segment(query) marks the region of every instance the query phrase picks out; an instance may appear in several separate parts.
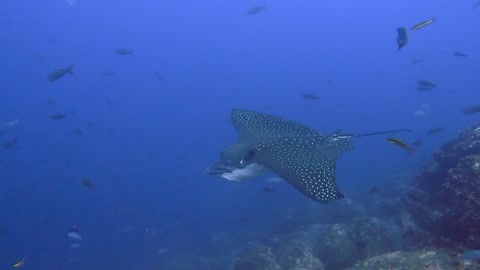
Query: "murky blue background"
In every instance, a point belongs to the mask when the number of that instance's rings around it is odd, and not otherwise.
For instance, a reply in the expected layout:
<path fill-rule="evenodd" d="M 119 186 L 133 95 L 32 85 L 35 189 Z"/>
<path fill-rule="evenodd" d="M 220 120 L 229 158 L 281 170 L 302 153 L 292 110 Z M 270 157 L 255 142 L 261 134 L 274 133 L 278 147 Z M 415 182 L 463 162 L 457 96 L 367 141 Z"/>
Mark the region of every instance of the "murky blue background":
<path fill-rule="evenodd" d="M 205 254 L 211 256 L 234 257 L 247 240 L 258 239 L 302 224 L 282 224 L 281 220 L 286 211 L 308 213 L 331 205 L 319 205 L 305 197 L 287 183 L 264 183 L 272 174 L 239 184 L 203 174 L 205 168 L 216 161 L 220 150 L 236 141 L 236 134 L 228 121 L 231 108 L 237 107 L 270 113 L 303 123 L 327 134 L 339 128 L 349 134 L 410 127 L 414 132 L 397 135 L 409 143 L 422 138 L 425 144 L 411 158 L 401 149 L 387 143 L 384 136 L 355 139 L 356 149 L 343 155 L 337 165 L 337 183 L 344 194 L 357 201 L 373 200 L 365 194 L 373 186 L 402 185 L 431 154 L 433 150 L 478 119 L 478 115 L 463 116 L 462 109 L 479 101 L 480 10 L 473 10 L 471 1 L 292 1 L 268 1 L 266 10 L 253 16 L 246 15 L 247 9 L 264 3 L 253 1 L 103 1 L 79 0 L 75 2 L 4 0 L 0 2 L 0 124 L 17 119 L 18 125 L 5 127 L 0 143 L 19 138 L 14 147 L 0 151 L 0 268 L 6 269 L 25 255 L 24 269 L 152 269 L 167 256 Z M 417 31 L 409 31 L 409 44 L 397 53 L 396 27 L 409 27 L 430 17 L 437 19 L 435 23 Z M 48 73 L 72 64 L 74 73 L 53 82 L 47 81 Z M 415 91 L 418 79 L 431 80 L 438 85 L 432 92 Z M 83 240 L 77 241 L 66 236 L 71 225 L 78 225 Z M 426 136 L 425 131 L 442 126 L 446 131 L 436 136 Z M 116 55 L 115 48 L 133 49 L 133 55 Z M 303 93 L 319 94 L 319 102 L 301 98 Z M 93 190 L 80 184 L 80 178 L 88 178 L 94 185 Z M 67 117 L 58 121 L 48 118 L 52 113 L 65 113 Z M 227 244 L 217 240 L 219 235 L 228 235 L 233 239 Z M 469 54 L 468 58 L 453 57 L 455 50 Z M 264 186 L 276 188 L 276 193 L 261 192 Z M 101 76 L 104 71 L 116 73 L 115 77 Z M 69 246 L 76 242 L 82 245 L 77 250 Z M 71 133 L 75 128 L 83 131 L 80 135 Z"/>

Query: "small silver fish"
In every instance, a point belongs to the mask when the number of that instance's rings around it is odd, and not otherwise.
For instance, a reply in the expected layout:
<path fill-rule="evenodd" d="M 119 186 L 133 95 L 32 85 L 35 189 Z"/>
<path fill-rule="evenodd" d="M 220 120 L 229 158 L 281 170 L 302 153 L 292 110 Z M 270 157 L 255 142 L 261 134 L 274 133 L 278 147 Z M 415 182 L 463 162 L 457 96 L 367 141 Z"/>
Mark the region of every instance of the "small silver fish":
<path fill-rule="evenodd" d="M 18 119 L 16 119 L 14 120 L 5 122 L 2 124 L 0 124 L 0 128 L 11 127 L 15 126 L 16 125 L 20 122 Z"/>
<path fill-rule="evenodd" d="M 72 243 L 70 246 L 71 249 L 78 249 L 82 246 L 78 243 Z"/>
<path fill-rule="evenodd" d="M 77 232 L 69 232 L 68 235 L 70 238 L 80 241 L 83 239 L 81 235 Z"/>
<path fill-rule="evenodd" d="M 436 21 L 433 17 L 432 19 L 427 20 L 419 23 L 415 25 L 412 28 L 411 26 L 411 30 L 417 30 L 422 28 L 426 26 L 431 24 Z"/>
<path fill-rule="evenodd" d="M 168 252 L 168 249 L 166 248 L 162 248 L 157 250 L 157 254 L 159 254 L 160 255 Z"/>

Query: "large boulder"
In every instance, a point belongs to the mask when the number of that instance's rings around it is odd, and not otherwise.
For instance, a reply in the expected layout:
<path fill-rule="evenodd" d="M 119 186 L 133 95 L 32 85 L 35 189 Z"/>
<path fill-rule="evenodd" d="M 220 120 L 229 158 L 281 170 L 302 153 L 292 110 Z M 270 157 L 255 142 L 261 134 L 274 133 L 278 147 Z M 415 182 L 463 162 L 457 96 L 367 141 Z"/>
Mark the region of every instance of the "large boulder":
<path fill-rule="evenodd" d="M 458 139 L 448 142 L 435 152 L 432 160 L 422 169 L 414 180 L 412 187 L 407 193 L 403 200 L 408 210 L 417 223 L 431 233 L 435 240 L 433 244 L 463 245 L 475 249 L 480 243 L 480 124 L 468 129 L 462 131 Z"/>
<path fill-rule="evenodd" d="M 274 236 L 267 240 L 268 246 L 264 244 L 259 244 L 251 247 L 234 261 L 234 270 L 250 269 L 279 270 L 310 270 L 341 269 L 354 265 L 358 260 L 362 260 L 394 250 L 393 235 L 392 231 L 398 230 L 398 228 L 379 219 L 363 217 L 365 218 L 352 219 L 349 223 L 327 224 L 318 224 L 307 226 L 292 233 Z"/>
<path fill-rule="evenodd" d="M 379 255 L 357 263 L 346 270 L 370 270 L 374 269 L 383 270 L 388 270 L 392 269 L 399 270 L 414 270 L 418 269 L 431 270 L 456 270 L 460 269 L 467 270 L 474 270 L 479 269 L 480 265 L 472 261 L 470 261 L 459 259 L 457 255 L 444 251 L 431 250 L 425 251 L 420 251 L 409 252 L 399 251 Z"/>
<path fill-rule="evenodd" d="M 326 266 L 327 269 L 342 269 L 346 267 L 351 266 L 357 261 L 388 252 L 393 251 L 394 247 L 393 242 L 391 238 L 389 226 L 377 218 L 364 218 L 348 224 L 337 224 L 325 225 L 319 234 L 316 238 L 316 243 L 314 246 L 314 254 L 318 256 Z"/>
<path fill-rule="evenodd" d="M 312 248 L 308 242 L 300 238 L 295 238 L 285 242 L 280 248 L 278 254 L 278 261 L 281 266 L 282 270 L 324 270 L 325 268 L 323 264 L 313 253 Z"/>
<path fill-rule="evenodd" d="M 325 268 L 321 261 L 318 258 L 314 256 L 311 244 L 311 240 L 307 239 L 305 233 L 302 232 L 294 234 L 284 235 L 272 238 L 270 241 L 276 248 L 261 244 L 254 245 L 247 249 L 242 255 L 235 259 L 234 264 L 234 270 L 257 270 L 324 270 Z"/>
<path fill-rule="evenodd" d="M 271 247 L 263 245 L 261 245 L 253 248 L 240 257 L 235 260 L 233 269 L 236 270 L 279 270 L 281 269 L 277 262 Z"/>

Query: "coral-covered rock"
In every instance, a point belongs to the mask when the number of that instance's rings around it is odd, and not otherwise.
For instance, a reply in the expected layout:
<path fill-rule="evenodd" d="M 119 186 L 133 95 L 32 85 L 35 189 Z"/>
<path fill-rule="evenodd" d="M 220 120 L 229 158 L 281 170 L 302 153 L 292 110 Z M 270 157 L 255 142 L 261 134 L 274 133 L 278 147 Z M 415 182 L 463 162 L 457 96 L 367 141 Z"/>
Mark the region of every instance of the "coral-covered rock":
<path fill-rule="evenodd" d="M 314 252 L 322 261 L 326 266 L 327 269 L 342 269 L 346 267 L 351 266 L 357 261 L 388 252 L 393 250 L 393 243 L 389 234 L 388 226 L 380 220 L 375 218 L 366 218 L 354 222 L 350 224 L 340 224 L 326 225 L 317 237 L 317 241 L 314 247 Z"/>
<path fill-rule="evenodd" d="M 457 140 L 448 142 L 435 152 L 433 160 L 425 166 L 414 180 L 413 186 L 405 196 L 404 201 L 409 211 L 416 221 L 443 244 L 461 244 L 473 248 L 480 245 L 480 124 L 461 132 Z"/>
<path fill-rule="evenodd" d="M 310 270 L 341 269 L 353 265 L 358 261 L 394 250 L 392 231 L 398 230 L 398 226 L 392 229 L 392 225 L 375 218 L 360 218 L 348 223 L 336 224 L 319 224 L 309 226 L 290 234 L 278 235 L 269 240 L 269 245 L 276 248 L 263 245 L 258 245 L 251 248 L 235 261 L 234 270 L 248 269 Z"/>
<path fill-rule="evenodd" d="M 392 269 L 399 270 L 410 270 L 414 269 L 433 270 L 456 270 L 460 269 L 469 270 L 479 269 L 480 265 L 472 261 L 462 260 L 457 257 L 456 254 L 452 254 L 445 251 L 428 250 L 430 251 L 403 252 L 401 251 L 393 252 L 370 258 L 364 261 L 358 262 L 352 267 L 348 268 L 348 270 L 362 270 L 381 269 L 388 270 Z"/>
<path fill-rule="evenodd" d="M 279 270 L 281 269 L 276 260 L 271 247 L 266 246 L 258 246 L 250 250 L 245 254 L 237 259 L 234 264 L 234 270 Z"/>
<path fill-rule="evenodd" d="M 399 231 L 400 245 L 398 245 L 402 250 L 406 250 L 410 251 L 420 249 L 424 247 L 429 245 L 431 241 L 431 237 L 429 233 L 424 229 L 420 226 L 417 223 L 409 212 L 404 210 L 397 214 L 396 218 L 396 222 L 399 227 Z"/>
<path fill-rule="evenodd" d="M 322 262 L 318 258 L 314 256 L 311 246 L 307 242 L 300 238 L 295 238 L 285 242 L 281 247 L 278 253 L 278 260 L 282 270 L 324 270 L 325 268 Z"/>

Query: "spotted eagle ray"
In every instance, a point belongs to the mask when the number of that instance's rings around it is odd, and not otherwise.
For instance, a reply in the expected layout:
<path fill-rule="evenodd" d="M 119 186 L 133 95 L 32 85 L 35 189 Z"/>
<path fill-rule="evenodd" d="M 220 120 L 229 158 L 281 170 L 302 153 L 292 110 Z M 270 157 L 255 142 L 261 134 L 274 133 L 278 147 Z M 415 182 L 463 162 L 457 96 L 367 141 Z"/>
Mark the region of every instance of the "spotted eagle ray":
<path fill-rule="evenodd" d="M 340 129 L 329 135 L 322 135 L 314 129 L 293 121 L 287 120 L 277 116 L 240 109 L 232 109 L 231 116 L 231 121 L 238 135 L 238 142 L 220 153 L 220 157 L 218 162 L 207 168 L 206 173 L 212 175 L 217 175 L 228 180 L 238 181 L 255 177 L 269 171 L 273 171 L 291 184 L 306 196 L 314 200 L 325 203 L 344 197 L 337 187 L 335 180 L 336 161 L 343 152 L 353 150 L 354 146 L 352 138 L 404 131 L 410 131 L 405 129 L 359 134 L 341 134 Z"/>

